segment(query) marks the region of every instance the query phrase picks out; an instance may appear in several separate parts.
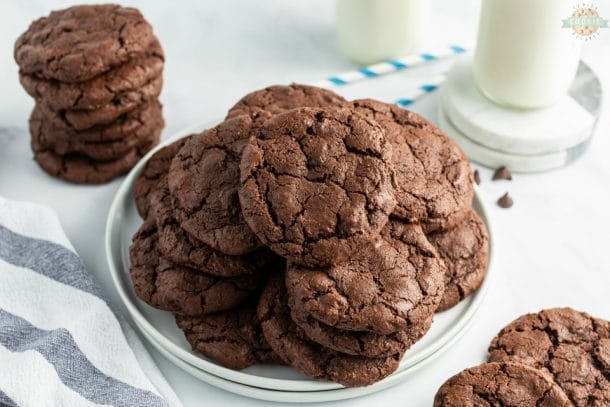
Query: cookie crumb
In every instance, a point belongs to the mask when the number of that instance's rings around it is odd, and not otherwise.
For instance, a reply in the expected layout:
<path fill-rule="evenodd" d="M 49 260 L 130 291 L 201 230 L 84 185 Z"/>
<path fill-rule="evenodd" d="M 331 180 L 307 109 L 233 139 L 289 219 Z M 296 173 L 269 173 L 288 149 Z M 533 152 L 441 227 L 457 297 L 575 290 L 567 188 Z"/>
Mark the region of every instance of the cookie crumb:
<path fill-rule="evenodd" d="M 473 174 L 474 180 L 477 185 L 480 185 L 481 181 L 481 178 L 478 170 L 475 169 Z"/>
<path fill-rule="evenodd" d="M 511 173 L 506 166 L 502 166 L 497 168 L 493 175 L 492 179 L 493 181 L 500 180 L 512 180 L 512 175 Z"/>
<path fill-rule="evenodd" d="M 512 197 L 510 197 L 508 192 L 505 193 L 505 194 L 498 199 L 497 204 L 502 208 L 509 208 L 513 206 L 513 201 Z"/>

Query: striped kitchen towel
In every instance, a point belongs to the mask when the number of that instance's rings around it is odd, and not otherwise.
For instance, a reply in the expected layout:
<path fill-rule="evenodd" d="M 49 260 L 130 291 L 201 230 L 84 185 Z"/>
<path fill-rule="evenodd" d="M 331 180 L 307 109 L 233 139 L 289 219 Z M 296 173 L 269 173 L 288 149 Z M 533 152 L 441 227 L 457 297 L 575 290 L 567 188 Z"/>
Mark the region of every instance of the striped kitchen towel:
<path fill-rule="evenodd" d="M 124 406 L 174 406 L 180 403 L 138 338 L 130 327 L 113 313 L 107 301 L 67 239 L 54 212 L 48 208 L 28 203 L 10 201 L 0 197 L 0 406 L 82 406 L 101 405 Z"/>

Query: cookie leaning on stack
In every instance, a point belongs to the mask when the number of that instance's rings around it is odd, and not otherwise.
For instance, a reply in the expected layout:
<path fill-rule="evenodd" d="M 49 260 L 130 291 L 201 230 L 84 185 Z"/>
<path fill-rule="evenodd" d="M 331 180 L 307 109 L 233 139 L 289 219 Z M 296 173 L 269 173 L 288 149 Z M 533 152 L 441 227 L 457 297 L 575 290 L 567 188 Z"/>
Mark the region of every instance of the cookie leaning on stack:
<path fill-rule="evenodd" d="M 139 212 L 147 220 L 133 240 L 131 273 L 138 296 L 151 305 L 177 313 L 177 322 L 194 349 L 228 367 L 241 368 L 253 363 L 281 360 L 308 376 L 354 386 L 370 385 L 395 371 L 405 351 L 430 329 L 435 311 L 451 307 L 475 290 L 483 279 L 487 264 L 487 236 L 485 227 L 471 207 L 473 188 L 469 164 L 462 151 L 434 126 L 416 114 L 372 100 L 349 102 L 330 91 L 303 85 L 272 86 L 247 95 L 230 110 L 225 121 L 214 128 L 176 142 L 153 155 L 136 182 L 134 194 Z M 184 307 L 193 302 L 182 286 L 162 277 L 159 258 L 199 275 L 233 278 L 249 265 L 250 275 L 268 280 L 261 292 L 258 286 L 236 303 L 222 305 L 223 310 Z M 157 269 L 141 272 L 138 260 L 140 241 L 156 232 L 157 246 L 142 245 L 157 257 L 151 262 Z M 238 329 L 240 316 L 256 314 L 258 318 Z M 188 292 L 205 292 L 194 279 Z M 252 333 L 261 331 L 266 341 L 262 344 Z M 212 338 L 211 329 L 223 332 Z M 229 290 L 224 297 L 235 298 Z"/>
<path fill-rule="evenodd" d="M 35 161 L 49 174 L 75 183 L 101 183 L 109 181 L 131 169 L 140 158 L 159 141 L 161 131 L 164 125 L 161 106 L 157 99 L 161 91 L 164 60 L 163 51 L 150 26 L 138 10 L 109 4 L 80 6 L 52 12 L 49 16 L 36 20 L 16 41 L 14 55 L 20 69 L 20 81 L 25 89 L 37 102 L 29 120 Z"/>

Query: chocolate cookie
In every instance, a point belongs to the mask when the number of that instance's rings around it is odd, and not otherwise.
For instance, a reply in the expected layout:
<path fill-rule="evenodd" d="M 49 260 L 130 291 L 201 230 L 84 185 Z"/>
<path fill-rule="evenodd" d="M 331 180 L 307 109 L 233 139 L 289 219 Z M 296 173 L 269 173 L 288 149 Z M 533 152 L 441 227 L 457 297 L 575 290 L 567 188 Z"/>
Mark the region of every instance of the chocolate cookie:
<path fill-rule="evenodd" d="M 489 347 L 489 360 L 496 362 L 514 362 L 526 364 L 549 374 L 576 406 L 605 406 L 610 404 L 610 322 L 595 318 L 585 313 L 568 308 L 554 308 L 522 316 L 501 330 Z"/>
<path fill-rule="evenodd" d="M 185 230 L 181 228 L 174 216 L 171 196 L 167 184 L 166 176 L 162 178 L 151 196 L 151 211 L 157 222 L 159 237 L 158 247 L 163 256 L 173 262 L 199 270 L 207 274 L 223 277 L 250 275 L 266 276 L 277 267 L 283 265 L 284 261 L 265 247 L 246 255 L 236 256 L 230 256 L 214 250 L 209 246 L 188 234 Z"/>
<path fill-rule="evenodd" d="M 56 148 L 62 151 L 71 151 L 73 145 L 86 142 L 90 143 L 95 142 L 101 143 L 122 140 L 128 138 L 141 138 L 144 134 L 148 134 L 150 129 L 154 126 L 162 128 L 164 124 L 162 114 L 162 105 L 156 100 L 148 103 L 116 120 L 113 124 L 95 127 L 82 131 L 77 131 L 59 115 L 51 110 L 43 104 L 36 104 L 30 119 L 30 128 L 34 128 L 38 132 L 45 134 L 47 139 L 54 149 Z"/>
<path fill-rule="evenodd" d="M 187 340 L 194 350 L 201 353 L 228 368 L 240 370 L 257 363 L 274 363 L 279 364 L 284 362 L 273 352 L 262 334 L 261 327 L 256 315 L 257 302 L 247 302 L 232 310 L 224 311 L 199 317 L 176 316 L 176 322 L 178 326 L 184 333 Z"/>
<path fill-rule="evenodd" d="M 14 50 L 14 56 L 22 72 L 46 79 L 54 79 L 64 82 L 81 82 L 90 79 L 130 60 L 143 56 L 155 38 L 151 27 L 138 10 L 111 4 L 104 5 L 84 5 L 51 12 L 49 16 L 38 19 L 17 39 Z"/>
<path fill-rule="evenodd" d="M 330 380 L 349 387 L 366 386 L 383 379 L 397 369 L 402 354 L 381 358 L 368 358 L 360 356 L 348 355 L 331 350 L 306 339 L 291 319 L 283 279 L 283 274 L 279 273 L 270 278 L 260 298 L 257 314 L 261 324 L 263 333 L 271 348 L 285 361 L 298 371 L 315 379 Z"/>
<path fill-rule="evenodd" d="M 238 196 L 239 178 L 239 167 L 243 148 L 248 142 L 252 121 L 249 116 L 240 116 L 228 120 L 211 129 L 192 137 L 176 155 L 172 162 L 168 176 L 168 182 L 171 193 L 175 199 L 174 203 L 176 216 L 182 226 L 188 233 L 217 250 L 229 255 L 244 255 L 261 247 L 261 243 L 249 227 L 243 218 Z"/>
<path fill-rule="evenodd" d="M 88 157 L 78 154 L 59 155 L 49 150 L 34 152 L 34 159 L 44 171 L 53 176 L 69 182 L 87 184 L 99 184 L 108 182 L 121 175 L 128 172 L 139 160 L 149 150 L 154 146 L 158 140 L 156 140 L 152 144 L 144 145 L 130 151 L 126 154 L 115 160 L 111 161 L 95 161 Z"/>
<path fill-rule="evenodd" d="M 242 115 L 248 115 L 253 118 L 256 122 L 262 124 L 263 121 L 276 114 L 299 107 L 340 107 L 349 104 L 344 98 L 329 90 L 306 85 L 294 84 L 290 85 L 275 85 L 249 93 L 234 105 L 229 111 L 227 115 L 227 119 L 236 117 Z"/>
<path fill-rule="evenodd" d="M 136 92 L 130 92 L 120 95 L 111 103 L 94 110 L 65 110 L 60 112 L 64 120 L 73 128 L 80 131 L 88 129 L 97 126 L 113 124 L 118 120 L 124 120 L 127 114 L 142 107 L 157 98 L 161 89 L 163 81 L 163 77 L 159 77 L 152 80 L 150 84 L 146 85 Z"/>
<path fill-rule="evenodd" d="M 393 215 L 412 223 L 422 223 L 426 232 L 449 229 L 460 221 L 471 207 L 474 191 L 472 171 L 467 158 L 460 148 L 436 126 L 415 113 L 396 106 L 368 99 L 351 102 L 356 111 L 378 122 L 384 129 L 393 153 L 390 162 L 395 171 L 396 183 L 395 195 L 397 203 Z"/>
<path fill-rule="evenodd" d="M 299 108 L 275 116 L 267 121 L 244 149 L 241 164 L 241 184 L 239 195 L 244 218 L 260 240 L 278 254 L 295 263 L 313 267 L 339 263 L 376 236 L 387 222 L 394 205 L 391 168 L 386 164 L 390 152 L 382 129 L 375 123 L 348 109 L 326 108 Z"/>
<path fill-rule="evenodd" d="M 342 353 L 376 358 L 389 356 L 404 352 L 428 331 L 432 323 L 432 316 L 425 321 L 406 330 L 399 331 L 386 335 L 363 331 L 346 331 L 320 322 L 304 311 L 302 306 L 298 306 L 293 303 L 294 299 L 289 296 L 288 300 L 291 311 L 291 317 L 295 324 L 300 328 L 307 338 L 323 346 Z"/>
<path fill-rule="evenodd" d="M 41 116 L 37 107 L 30 118 L 30 123 L 31 143 L 32 149 L 35 153 L 50 150 L 59 155 L 78 154 L 85 156 L 97 161 L 106 161 L 115 160 L 126 154 L 135 148 L 142 145 L 156 145 L 160 138 L 160 135 L 164 124 L 162 116 L 158 115 L 154 120 L 144 123 L 139 127 L 129 136 L 122 139 L 111 141 L 88 142 L 75 137 L 68 140 L 64 139 L 64 135 L 56 137 L 54 133 L 47 133 L 46 121 L 44 116 Z"/>
<path fill-rule="evenodd" d="M 437 311 L 442 311 L 452 307 L 471 294 L 481 285 L 487 269 L 489 248 L 488 236 L 486 226 L 475 211 L 471 209 L 463 220 L 450 230 L 437 232 L 427 235 L 428 239 L 437 250 L 445 266 L 445 288 L 443 297 Z"/>
<path fill-rule="evenodd" d="M 379 238 L 367 244 L 343 263 L 323 269 L 307 269 L 290 263 L 286 273 L 286 287 L 293 304 L 321 322 L 339 329 L 374 332 L 385 335 L 406 330 L 424 323 L 433 315 L 443 295 L 444 269 L 435 249 L 427 240 L 420 226 L 392 219 Z"/>
<path fill-rule="evenodd" d="M 20 75 L 20 81 L 25 90 L 34 98 L 43 102 L 56 111 L 67 110 L 95 110 L 110 105 L 122 105 L 150 100 L 158 96 L 161 90 L 164 59 L 160 44 L 155 40 L 152 47 L 144 57 L 129 61 L 123 65 L 109 71 L 86 82 L 70 83 L 42 79 L 35 76 L 22 73 Z"/>
<path fill-rule="evenodd" d="M 463 371 L 446 381 L 437 392 L 434 401 L 434 407 L 492 406 L 515 407 L 570 407 L 571 403 L 560 387 L 539 371 L 524 365 L 512 363 L 487 363 Z"/>
<path fill-rule="evenodd" d="M 188 137 L 178 140 L 160 149 L 151 156 L 138 176 L 135 182 L 133 192 L 137 210 L 140 215 L 143 219 L 147 218 L 150 206 L 150 196 L 162 177 L 167 175 L 171 161 L 178 151 L 188 139 Z"/>
<path fill-rule="evenodd" d="M 261 279 L 257 276 L 247 276 L 231 278 L 220 278 L 201 273 L 189 268 L 177 265 L 160 256 L 157 247 L 158 238 L 156 225 L 154 221 L 150 220 L 144 223 L 134 236 L 130 249 L 130 273 L 136 294 L 145 302 L 154 307 L 181 315 L 192 316 L 199 316 L 233 308 L 243 302 L 258 289 Z"/>

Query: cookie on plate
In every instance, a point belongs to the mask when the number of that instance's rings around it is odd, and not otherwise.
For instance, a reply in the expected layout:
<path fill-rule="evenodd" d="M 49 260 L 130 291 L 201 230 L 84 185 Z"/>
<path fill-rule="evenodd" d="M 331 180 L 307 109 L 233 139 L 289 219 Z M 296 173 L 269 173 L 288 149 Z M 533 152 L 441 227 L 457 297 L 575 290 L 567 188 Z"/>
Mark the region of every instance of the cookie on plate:
<path fill-rule="evenodd" d="M 472 208 L 465 217 L 456 226 L 446 231 L 439 231 L 427 235 L 428 239 L 436 249 L 445 265 L 445 288 L 443 297 L 437 311 L 447 310 L 455 305 L 474 292 L 482 283 L 487 269 L 489 252 L 489 241 L 486 226 Z"/>
<path fill-rule="evenodd" d="M 490 406 L 517 407 L 568 407 L 572 405 L 560 387 L 540 371 L 524 365 L 512 363 L 486 363 L 463 371 L 446 381 L 439 389 L 434 400 L 434 407 Z"/>
<path fill-rule="evenodd" d="M 348 105 L 348 103 L 344 98 L 329 90 L 311 86 L 298 84 L 293 84 L 289 85 L 277 85 L 271 86 L 249 93 L 237 102 L 229 111 L 226 118 L 228 119 L 243 115 L 248 115 L 258 124 L 260 124 L 270 117 L 288 110 L 301 107 L 339 107 Z"/>
<path fill-rule="evenodd" d="M 14 56 L 22 72 L 46 79 L 54 79 L 69 83 L 86 81 L 128 61 L 145 55 L 155 38 L 151 26 L 137 9 L 110 4 L 103 5 L 82 5 L 52 12 L 47 16 L 34 21 L 26 31 L 17 40 L 14 49 Z"/>
<path fill-rule="evenodd" d="M 385 225 L 395 204 L 392 183 L 392 170 L 387 163 L 390 152 L 382 129 L 374 122 L 348 109 L 326 108 L 299 108 L 276 115 L 265 123 L 244 149 L 241 162 L 241 183 L 239 194 L 243 217 L 262 243 L 291 262 L 312 267 L 326 266 L 341 262 L 377 235 Z"/>
<path fill-rule="evenodd" d="M 396 370 L 399 364 L 401 354 L 380 358 L 369 358 L 340 353 L 321 346 L 307 339 L 291 319 L 282 273 L 278 273 L 270 278 L 266 285 L 260 298 L 257 312 L 265 338 L 273 350 L 287 363 L 300 372 L 315 379 L 330 380 L 349 387 L 365 386 L 381 380 Z"/>
<path fill-rule="evenodd" d="M 249 275 L 268 276 L 275 268 L 283 266 L 284 260 L 266 248 L 262 248 L 246 255 L 236 256 L 227 255 L 214 249 L 195 238 L 181 228 L 175 217 L 166 177 L 163 177 L 151 195 L 151 207 L 150 212 L 156 221 L 158 229 L 158 248 L 163 257 L 177 264 L 192 268 L 208 274 L 220 277 L 233 277 Z"/>
<path fill-rule="evenodd" d="M 364 246 L 343 263 L 326 268 L 312 269 L 289 264 L 286 274 L 286 286 L 292 304 L 323 323 L 343 330 L 366 331 L 387 335 L 426 323 L 434 313 L 442 297 L 444 288 L 444 269 L 436 251 L 426 238 L 420 226 L 392 219 L 379 238 Z M 420 338 L 411 338 L 411 343 Z"/>
<path fill-rule="evenodd" d="M 489 360 L 493 362 L 515 362 L 529 365 L 546 373 L 559 385 L 576 406 L 595 406 L 610 405 L 610 322 L 569 308 L 554 308 L 541 311 L 535 314 L 524 315 L 503 328 L 493 340 L 489 348 Z"/>
<path fill-rule="evenodd" d="M 250 253 L 261 247 L 261 243 L 243 218 L 238 193 L 240 175 L 239 168 L 243 149 L 248 142 L 253 120 L 248 116 L 243 115 L 225 121 L 215 127 L 193 137 L 181 148 L 172 161 L 168 176 L 168 184 L 174 200 L 175 215 L 183 229 L 193 236 L 216 250 L 229 255 L 242 255 Z"/>
<path fill-rule="evenodd" d="M 466 214 L 471 207 L 474 191 L 474 182 L 469 162 L 463 151 L 436 126 L 418 114 L 396 106 L 370 99 L 352 101 L 354 110 L 377 122 L 384 128 L 387 139 L 392 148 L 391 165 L 395 172 L 396 182 L 395 196 L 397 203 L 392 215 L 413 223 L 421 223 L 425 231 L 446 230 L 457 224 Z"/>
<path fill-rule="evenodd" d="M 318 321 L 305 311 L 303 307 L 292 303 L 294 299 L 289 296 L 288 300 L 291 312 L 291 317 L 294 322 L 307 338 L 327 348 L 346 354 L 376 358 L 390 356 L 400 353 L 404 353 L 428 331 L 432 323 L 432 315 L 425 321 L 409 328 L 385 335 L 364 331 L 350 331 L 336 328 Z"/>
<path fill-rule="evenodd" d="M 139 298 L 151 306 L 177 314 L 189 316 L 199 316 L 233 308 L 245 301 L 260 287 L 261 277 L 256 275 L 228 278 L 222 278 L 201 273 L 189 268 L 177 265 L 160 256 L 157 247 L 158 238 L 156 225 L 154 221 L 150 220 L 144 223 L 134 236 L 130 249 L 130 273 L 135 291 Z"/>
<path fill-rule="evenodd" d="M 160 149 L 154 153 L 146 163 L 142 171 L 138 176 L 135 182 L 133 192 L 134 198 L 138 212 L 143 219 L 147 218 L 150 207 L 150 196 L 162 178 L 167 175 L 171 161 L 178 151 L 184 144 L 190 136 L 178 140 Z"/>
<path fill-rule="evenodd" d="M 249 301 L 234 309 L 197 317 L 176 316 L 176 322 L 178 326 L 184 333 L 187 340 L 194 350 L 214 360 L 225 367 L 240 370 L 257 363 L 266 363 L 283 364 L 282 360 L 270 347 L 262 334 L 261 327 L 256 315 L 257 302 Z"/>

